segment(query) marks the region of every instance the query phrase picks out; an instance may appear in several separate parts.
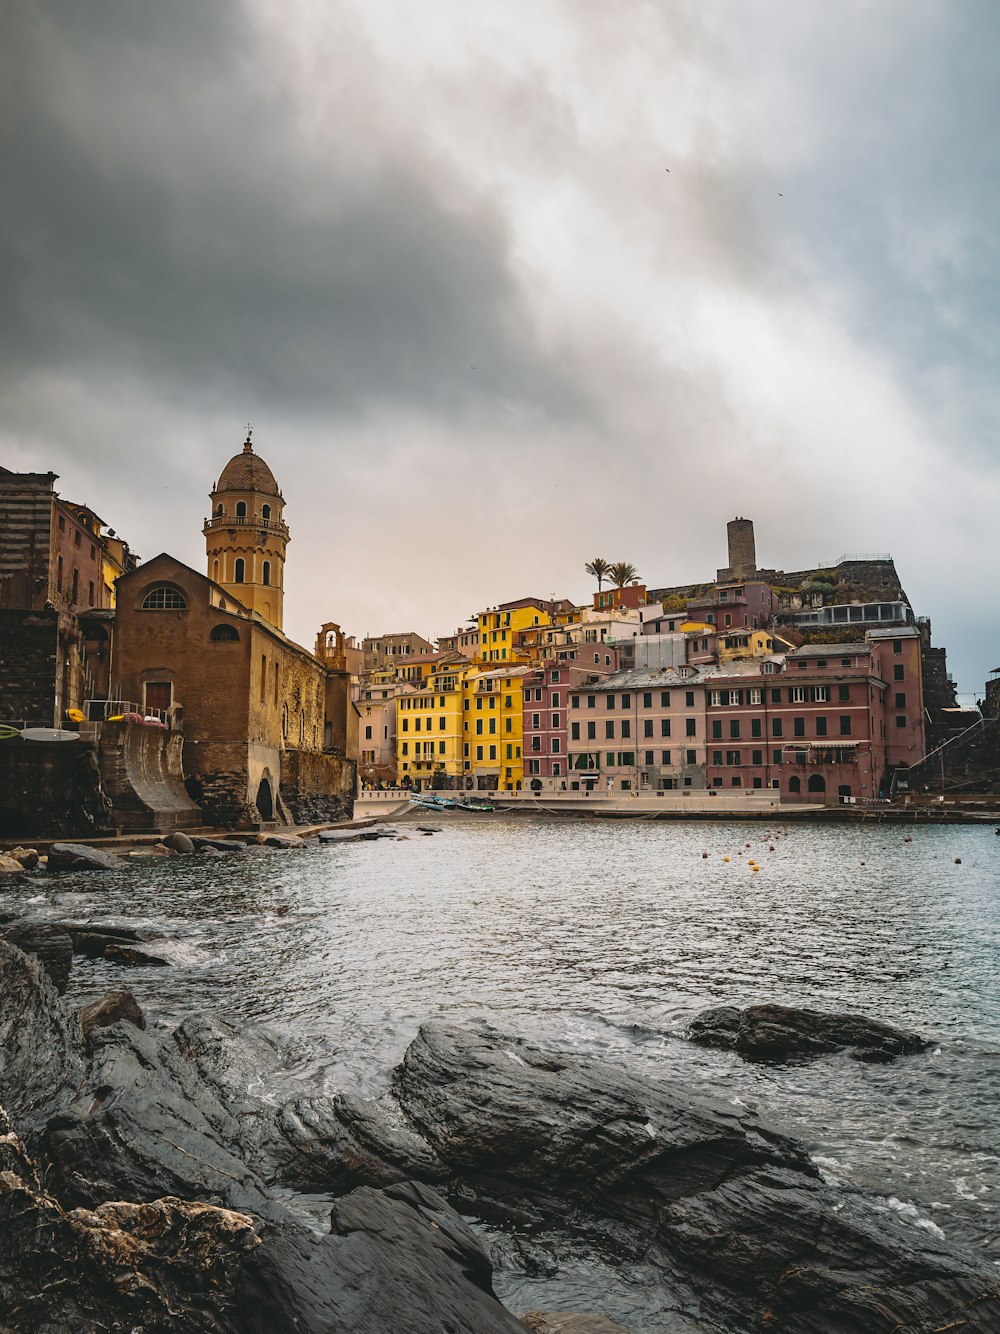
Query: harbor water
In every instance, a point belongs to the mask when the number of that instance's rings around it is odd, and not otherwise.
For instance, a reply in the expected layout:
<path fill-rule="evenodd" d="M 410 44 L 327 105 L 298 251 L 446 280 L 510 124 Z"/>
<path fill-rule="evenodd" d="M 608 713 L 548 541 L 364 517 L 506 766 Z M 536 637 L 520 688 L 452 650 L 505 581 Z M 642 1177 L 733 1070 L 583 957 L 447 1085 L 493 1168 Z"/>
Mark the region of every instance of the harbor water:
<path fill-rule="evenodd" d="M 133 858 L 116 871 L 41 878 L 4 896 L 6 905 L 43 919 L 154 927 L 173 966 L 124 970 L 104 961 L 76 959 L 68 999 L 80 1004 L 114 988 L 130 986 L 152 1022 L 169 1024 L 198 1009 L 268 1024 L 288 1038 L 292 1054 L 271 1095 L 347 1091 L 376 1096 L 422 1021 L 487 1019 L 505 1032 L 616 1062 L 639 1076 L 669 1080 L 745 1105 L 805 1142 L 826 1176 L 888 1211 L 1000 1262 L 1000 969 L 1000 842 L 992 827 L 785 826 L 527 819 L 485 815 L 441 820 L 441 832 L 427 837 L 404 821 L 399 841 L 355 842 L 220 858 Z M 703 1007 L 766 1001 L 854 1011 L 917 1031 L 933 1041 L 928 1052 L 881 1067 L 834 1055 L 808 1064 L 760 1066 L 686 1042 L 685 1025 Z M 498 1263 L 497 1291 L 516 1309 L 555 1304 L 609 1312 L 636 1328 L 660 1328 L 642 1293 L 642 1275 L 614 1272 L 549 1237 L 540 1250 L 484 1227 Z"/>

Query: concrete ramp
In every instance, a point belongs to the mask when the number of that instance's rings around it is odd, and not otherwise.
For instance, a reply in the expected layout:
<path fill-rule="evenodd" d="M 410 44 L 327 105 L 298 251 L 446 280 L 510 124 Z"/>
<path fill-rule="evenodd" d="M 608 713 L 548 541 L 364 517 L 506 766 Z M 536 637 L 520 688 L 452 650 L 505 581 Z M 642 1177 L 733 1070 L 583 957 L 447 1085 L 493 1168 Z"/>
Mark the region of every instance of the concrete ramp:
<path fill-rule="evenodd" d="M 183 735 L 161 728 L 132 722 L 104 723 L 99 746 L 99 758 L 104 791 L 111 801 L 113 822 L 124 831 L 163 831 L 200 827 L 205 822 L 202 812 L 185 791 L 182 764 Z"/>

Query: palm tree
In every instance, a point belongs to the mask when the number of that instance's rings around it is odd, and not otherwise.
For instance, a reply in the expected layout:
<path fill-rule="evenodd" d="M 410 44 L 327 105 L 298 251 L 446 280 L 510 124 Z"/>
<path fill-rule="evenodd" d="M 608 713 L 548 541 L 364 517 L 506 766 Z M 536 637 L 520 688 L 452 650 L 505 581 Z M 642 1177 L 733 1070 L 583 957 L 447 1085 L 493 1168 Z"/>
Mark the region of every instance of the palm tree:
<path fill-rule="evenodd" d="M 606 573 L 616 588 L 620 590 L 627 584 L 637 579 L 638 572 L 635 566 L 629 562 L 620 561 L 612 564 L 607 569 Z"/>
<path fill-rule="evenodd" d="M 609 563 L 603 558 L 597 557 L 585 565 L 585 572 L 589 574 L 597 580 L 599 592 L 601 590 L 603 579 L 608 576 L 610 569 Z"/>

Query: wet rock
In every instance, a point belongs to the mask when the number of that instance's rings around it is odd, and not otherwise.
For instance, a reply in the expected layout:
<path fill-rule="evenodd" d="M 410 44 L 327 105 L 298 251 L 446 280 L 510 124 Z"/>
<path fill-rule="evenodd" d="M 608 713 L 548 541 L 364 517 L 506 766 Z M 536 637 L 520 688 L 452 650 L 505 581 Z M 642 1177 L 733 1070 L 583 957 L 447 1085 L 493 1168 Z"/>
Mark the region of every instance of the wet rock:
<path fill-rule="evenodd" d="M 25 868 L 21 862 L 12 855 L 4 853 L 0 853 L 0 877 L 15 876 L 19 876 L 23 874 Z"/>
<path fill-rule="evenodd" d="M 693 1020 L 688 1030 L 689 1039 L 700 1045 L 730 1049 L 749 1060 L 778 1062 L 797 1059 L 806 1059 L 845 1050 L 852 1059 L 868 1062 L 888 1062 L 899 1056 L 923 1052 L 930 1044 L 918 1035 L 863 1016 L 846 1013 L 830 1013 L 767 1003 L 742 1009 L 734 1007 L 720 1007 L 703 1012 Z"/>
<path fill-rule="evenodd" d="M 29 923 L 20 922 L 0 928 L 0 935 L 25 953 L 34 956 L 40 961 L 52 983 L 60 995 L 65 993 L 72 966 L 73 942 L 68 932 L 56 925 L 45 923 Z"/>
<path fill-rule="evenodd" d="M 318 833 L 319 840 L 324 843 L 335 843 L 365 841 L 375 841 L 384 835 L 378 831 L 370 828 L 364 828 L 357 830 L 323 830 Z"/>
<path fill-rule="evenodd" d="M 272 834 L 259 835 L 258 842 L 263 846 L 280 849 L 286 849 L 301 848 L 305 846 L 305 841 L 297 835 Z"/>
<path fill-rule="evenodd" d="M 258 1246 L 256 1225 L 250 1217 L 200 1204 L 167 1199 L 144 1204 L 116 1201 L 92 1210 L 67 1210 L 40 1185 L 39 1171 L 20 1141 L 5 1124 L 0 1135 L 0 1328 L 30 1334 L 79 1334 L 84 1331 L 168 1330 L 235 1331 L 236 1327 L 226 1316 L 245 1260 Z"/>
<path fill-rule="evenodd" d="M 110 944 L 104 949 L 103 958 L 127 966 L 143 966 L 166 967 L 170 966 L 170 962 L 161 956 L 155 955 L 131 946 L 114 944 Z"/>
<path fill-rule="evenodd" d="M 628 1329 L 605 1315 L 589 1313 L 535 1311 L 522 1316 L 522 1324 L 537 1334 L 631 1334 Z"/>
<path fill-rule="evenodd" d="M 82 1030 L 85 1037 L 94 1029 L 108 1027 L 120 1021 L 128 1022 L 140 1029 L 146 1029 L 145 1018 L 139 1005 L 131 992 L 124 990 L 110 992 L 103 999 L 81 1009 L 79 1015 Z"/>
<path fill-rule="evenodd" d="M 64 1202 L 90 1208 L 122 1197 L 147 1202 L 163 1196 L 202 1201 L 266 1216 L 272 1208 L 258 1175 L 243 1161 L 241 1113 L 253 1111 L 250 1098 L 226 1105 L 202 1077 L 197 1065 L 179 1046 L 174 1033 L 161 1040 L 127 1023 L 91 1030 L 89 1040 L 92 1058 L 87 1080 L 78 1097 L 50 1120 L 45 1145 L 51 1183 Z"/>
<path fill-rule="evenodd" d="M 39 855 L 36 849 L 18 846 L 10 850 L 9 855 L 19 862 L 24 869 L 29 870 L 35 869 L 38 865 L 39 861 Z"/>
<path fill-rule="evenodd" d="M 947 1328 L 984 1332 L 1000 1327 L 1000 1278 L 994 1268 L 831 1188 L 821 1181 L 801 1146 L 757 1121 L 681 1088 L 636 1081 L 622 1070 L 572 1055 L 545 1052 L 480 1025 L 470 1031 L 435 1024 L 421 1029 L 394 1076 L 394 1091 L 409 1120 L 452 1174 L 446 1189 L 484 1217 L 495 1207 L 506 1217 L 590 1237 L 604 1251 L 642 1261 L 658 1270 L 672 1307 L 697 1314 L 693 1327 L 725 1332 L 763 1328 L 788 1334 L 874 1334 Z"/>
<path fill-rule="evenodd" d="M 262 1146 L 256 1162 L 266 1179 L 306 1192 L 344 1193 L 360 1185 L 385 1186 L 413 1178 L 432 1183 L 443 1183 L 451 1174 L 428 1144 L 397 1111 L 383 1104 L 343 1094 L 330 1099 L 297 1099 L 282 1106 L 273 1124 L 273 1133 Z"/>
<path fill-rule="evenodd" d="M 759 1328 L 791 1334 L 844 1334 L 862 1330 L 869 1334 L 951 1330 L 982 1334 L 1000 1328 L 1000 1282 L 994 1268 L 886 1215 L 876 1215 L 857 1201 L 782 1169 L 759 1169 L 722 1184 L 710 1194 L 678 1201 L 664 1218 L 661 1236 L 673 1264 L 686 1263 L 705 1310 L 720 1329 Z"/>
<path fill-rule="evenodd" d="M 193 854 L 196 850 L 195 845 L 191 837 L 182 831 L 173 831 L 162 839 L 163 844 L 179 854 Z"/>
<path fill-rule="evenodd" d="M 154 855 L 166 857 L 171 857 L 179 854 L 173 849 L 162 843 L 154 844 L 150 852 Z M 143 855 L 142 852 L 130 854 L 133 855 Z"/>
<path fill-rule="evenodd" d="M 77 1017 L 66 1010 L 40 961 L 0 938 L 0 1102 L 7 1108 L 20 1134 L 33 1142 L 52 1115 L 76 1097 L 84 1078 L 83 1037 Z"/>
<path fill-rule="evenodd" d="M 483 1024 L 467 1029 L 432 1023 L 422 1026 L 395 1073 L 392 1088 L 403 1111 L 438 1156 L 482 1200 L 544 1218 L 563 1218 L 577 1206 L 619 1218 L 635 1231 L 650 1227 L 661 1209 L 672 1200 L 711 1189 L 734 1172 L 765 1164 L 784 1165 L 812 1179 L 818 1174 L 802 1146 L 728 1104 L 698 1096 L 687 1091 L 636 1080 L 623 1069 L 570 1055 L 543 1051 L 516 1038 L 505 1037 Z"/>
<path fill-rule="evenodd" d="M 67 871 L 113 869 L 121 864 L 121 859 L 114 854 L 98 848 L 74 843 L 55 843 L 50 847 L 47 862 L 48 872 Z"/>
<path fill-rule="evenodd" d="M 102 957 L 109 945 L 137 944 L 142 938 L 139 933 L 129 928 L 119 928 L 103 926 L 96 928 L 69 923 L 65 928 L 71 936 L 75 953 L 91 957 Z"/>
<path fill-rule="evenodd" d="M 234 1312 L 241 1334 L 270 1334 L 292 1328 L 305 1334 L 409 1334 L 524 1334 L 524 1327 L 496 1299 L 490 1287 L 490 1265 L 469 1226 L 429 1188 L 408 1183 L 379 1191 L 362 1188 L 336 1203 L 331 1214 L 331 1234 L 322 1236 L 287 1227 L 265 1229 L 261 1245 L 244 1266 Z"/>
<path fill-rule="evenodd" d="M 210 849 L 220 852 L 229 853 L 244 852 L 247 844 L 242 840 L 209 837 L 194 835 L 191 840 L 195 848 L 200 852 Z"/>

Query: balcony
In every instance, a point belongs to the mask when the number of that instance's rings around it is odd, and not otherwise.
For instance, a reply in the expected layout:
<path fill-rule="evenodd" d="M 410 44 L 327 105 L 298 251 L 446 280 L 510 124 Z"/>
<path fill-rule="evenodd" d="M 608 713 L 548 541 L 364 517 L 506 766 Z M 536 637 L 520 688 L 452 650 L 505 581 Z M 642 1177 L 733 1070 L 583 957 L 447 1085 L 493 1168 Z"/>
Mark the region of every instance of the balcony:
<path fill-rule="evenodd" d="M 206 533 L 211 530 L 222 529 L 253 528 L 266 532 L 272 532 L 287 539 L 288 535 L 288 528 L 284 521 L 250 516 L 219 515 L 214 517 L 205 519 L 203 529 Z"/>

